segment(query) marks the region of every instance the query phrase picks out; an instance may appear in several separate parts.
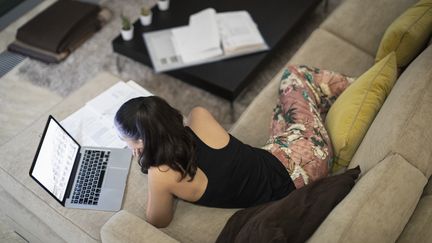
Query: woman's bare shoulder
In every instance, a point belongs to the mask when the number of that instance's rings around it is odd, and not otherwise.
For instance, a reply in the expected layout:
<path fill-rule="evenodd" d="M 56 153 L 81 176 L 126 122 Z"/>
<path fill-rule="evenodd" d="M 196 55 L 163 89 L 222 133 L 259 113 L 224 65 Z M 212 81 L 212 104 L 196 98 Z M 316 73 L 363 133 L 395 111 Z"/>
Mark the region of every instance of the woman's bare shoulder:
<path fill-rule="evenodd" d="M 159 175 L 163 176 L 170 175 L 174 175 L 178 172 L 174 170 L 167 165 L 163 164 L 164 165 L 154 166 L 150 167 L 148 170 L 151 175 L 155 175 L 159 176 Z"/>
<path fill-rule="evenodd" d="M 188 118 L 188 122 L 187 124 L 200 139 L 209 146 L 215 148 L 220 148 L 225 146 L 229 141 L 229 135 L 227 132 L 213 116 L 208 110 L 202 107 L 195 107 L 190 111 Z"/>

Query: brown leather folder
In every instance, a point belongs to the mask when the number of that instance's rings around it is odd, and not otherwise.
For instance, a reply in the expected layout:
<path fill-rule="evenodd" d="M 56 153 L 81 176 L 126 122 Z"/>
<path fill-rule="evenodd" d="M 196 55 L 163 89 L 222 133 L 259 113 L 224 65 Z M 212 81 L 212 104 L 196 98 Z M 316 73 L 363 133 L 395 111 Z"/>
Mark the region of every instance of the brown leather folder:
<path fill-rule="evenodd" d="M 16 41 L 9 45 L 8 50 L 49 63 L 57 63 L 63 60 L 75 49 L 89 38 L 105 24 L 111 16 L 110 11 L 97 5 L 77 1 L 65 0 L 61 0 L 56 2 L 34 18 L 17 30 Z"/>
<path fill-rule="evenodd" d="M 83 28 L 87 29 L 89 28 L 96 32 L 100 27 L 97 17 L 101 9 L 98 5 L 83 2 L 68 0 L 61 0 L 56 2 L 18 29 L 16 39 L 32 46 L 56 53 L 61 53 L 69 49 L 70 45 L 81 38 L 82 31 L 87 33 L 87 30 L 83 30 Z"/>

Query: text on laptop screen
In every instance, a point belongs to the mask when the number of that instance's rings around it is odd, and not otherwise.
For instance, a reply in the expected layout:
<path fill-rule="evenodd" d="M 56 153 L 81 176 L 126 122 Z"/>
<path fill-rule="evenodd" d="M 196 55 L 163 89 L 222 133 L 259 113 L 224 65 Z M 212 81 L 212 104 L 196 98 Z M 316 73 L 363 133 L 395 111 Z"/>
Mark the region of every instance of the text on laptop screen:
<path fill-rule="evenodd" d="M 34 165 L 32 175 L 56 197 L 61 201 L 63 200 L 74 163 L 79 147 L 79 145 L 52 119 L 50 119 L 39 153 Z"/>

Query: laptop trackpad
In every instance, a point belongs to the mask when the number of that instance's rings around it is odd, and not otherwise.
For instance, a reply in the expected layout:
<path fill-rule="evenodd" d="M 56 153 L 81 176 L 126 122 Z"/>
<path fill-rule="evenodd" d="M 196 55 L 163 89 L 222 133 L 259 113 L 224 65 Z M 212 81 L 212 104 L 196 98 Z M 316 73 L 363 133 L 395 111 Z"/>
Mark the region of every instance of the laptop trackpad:
<path fill-rule="evenodd" d="M 103 183 L 103 187 L 108 188 L 115 189 L 119 189 L 123 190 L 125 186 L 128 172 L 129 171 L 125 169 L 109 168 L 106 170 L 105 180 Z"/>

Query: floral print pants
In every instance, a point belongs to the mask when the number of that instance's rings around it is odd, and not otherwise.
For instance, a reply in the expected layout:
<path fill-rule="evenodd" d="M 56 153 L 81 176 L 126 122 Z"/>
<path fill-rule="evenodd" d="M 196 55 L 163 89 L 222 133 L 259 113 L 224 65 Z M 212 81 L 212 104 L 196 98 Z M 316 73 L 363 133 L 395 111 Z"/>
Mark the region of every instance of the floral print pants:
<path fill-rule="evenodd" d="M 335 99 L 355 80 L 335 72 L 308 67 L 303 65 L 297 66 L 292 65 L 286 67 L 283 74 L 280 82 L 278 103 L 274 109 L 273 114 L 270 137 L 266 144 L 263 148 L 269 151 L 279 159 L 288 171 L 296 187 L 299 188 L 316 180 L 327 176 L 332 163 L 333 153 L 331 142 L 324 125 L 325 116 Z"/>

